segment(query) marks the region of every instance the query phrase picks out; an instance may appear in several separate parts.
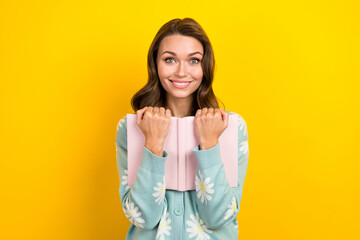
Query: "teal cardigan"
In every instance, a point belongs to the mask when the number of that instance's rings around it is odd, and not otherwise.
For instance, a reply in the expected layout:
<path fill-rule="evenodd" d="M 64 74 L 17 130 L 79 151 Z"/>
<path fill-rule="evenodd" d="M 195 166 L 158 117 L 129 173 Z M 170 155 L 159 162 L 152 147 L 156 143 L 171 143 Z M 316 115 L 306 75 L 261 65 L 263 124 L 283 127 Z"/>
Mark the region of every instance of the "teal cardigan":
<path fill-rule="evenodd" d="M 115 143 L 116 147 L 116 158 L 120 183 L 119 192 L 124 213 L 131 222 L 126 239 L 135 239 L 148 240 L 157 239 L 164 240 L 169 239 L 173 240 L 177 239 L 181 240 L 188 239 L 198 240 L 217 239 L 221 240 L 238 239 L 238 225 L 236 217 L 240 209 L 240 204 L 248 162 L 248 136 L 246 122 L 240 115 L 234 112 L 227 111 L 229 115 L 236 114 L 239 120 L 238 129 L 238 187 L 230 187 L 225 175 L 223 164 L 221 160 L 219 142 L 211 148 L 204 150 L 199 150 L 199 145 L 192 149 L 198 161 L 198 167 L 195 182 L 196 190 L 187 191 L 183 192 L 165 189 L 165 162 L 168 155 L 167 151 L 163 148 L 163 157 L 157 156 L 144 146 L 141 163 L 138 168 L 135 183 L 131 186 L 127 185 L 127 119 L 125 115 L 118 123 Z"/>

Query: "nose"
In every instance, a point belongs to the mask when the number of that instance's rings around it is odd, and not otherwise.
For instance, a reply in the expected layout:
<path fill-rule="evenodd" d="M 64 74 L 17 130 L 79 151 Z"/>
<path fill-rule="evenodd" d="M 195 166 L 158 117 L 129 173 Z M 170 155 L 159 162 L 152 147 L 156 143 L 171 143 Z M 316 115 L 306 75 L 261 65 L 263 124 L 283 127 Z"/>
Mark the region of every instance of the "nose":
<path fill-rule="evenodd" d="M 186 63 L 182 61 L 181 60 L 177 68 L 176 75 L 180 77 L 184 77 L 188 75 L 187 74 Z"/>

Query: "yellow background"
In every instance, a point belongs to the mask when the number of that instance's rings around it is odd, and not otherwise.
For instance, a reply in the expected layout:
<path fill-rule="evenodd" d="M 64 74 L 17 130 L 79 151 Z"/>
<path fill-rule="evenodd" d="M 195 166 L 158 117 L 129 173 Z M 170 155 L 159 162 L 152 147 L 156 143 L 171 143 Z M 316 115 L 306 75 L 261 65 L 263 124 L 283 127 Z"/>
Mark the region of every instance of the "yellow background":
<path fill-rule="evenodd" d="M 248 124 L 250 157 L 239 219 L 240 239 L 360 239 L 360 153 L 359 149 L 360 121 L 359 107 L 360 103 L 360 7 L 358 1 L 188 1 L 0 1 L 0 56 L 1 144 L 0 148 L 1 208 L 0 239 L 124 239 L 130 223 L 122 211 L 118 190 L 119 184 L 115 155 L 116 123 L 127 113 L 131 113 L 130 99 L 147 81 L 146 57 L 151 41 L 160 27 L 173 18 L 192 17 L 200 23 L 208 34 L 214 49 L 216 62 L 214 89 L 216 96 L 225 103 L 226 109 L 241 114 Z"/>

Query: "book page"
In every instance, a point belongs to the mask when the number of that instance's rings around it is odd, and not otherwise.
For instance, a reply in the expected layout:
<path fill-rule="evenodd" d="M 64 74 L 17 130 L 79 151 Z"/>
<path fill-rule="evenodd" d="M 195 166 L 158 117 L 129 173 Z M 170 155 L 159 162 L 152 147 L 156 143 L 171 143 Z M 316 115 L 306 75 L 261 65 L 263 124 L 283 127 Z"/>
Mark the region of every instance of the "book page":
<path fill-rule="evenodd" d="M 195 133 L 194 117 L 190 118 L 186 118 L 184 119 L 186 128 L 185 127 L 186 137 L 186 141 L 184 141 L 184 143 L 186 150 L 186 157 L 185 161 L 186 165 L 185 179 L 186 183 L 186 188 L 184 189 L 195 189 L 195 177 L 198 164 L 197 160 L 193 151 L 194 148 L 199 145 L 199 142 L 197 137 Z"/>
<path fill-rule="evenodd" d="M 238 128 L 238 115 L 229 115 L 229 122 L 227 127 L 219 138 L 219 142 L 221 155 L 221 159 L 224 165 L 225 171 L 225 175 L 231 187 L 237 187 L 238 185 Z"/>
<path fill-rule="evenodd" d="M 168 151 L 168 156 L 165 163 L 165 185 L 166 189 L 170 189 L 177 190 L 178 188 L 178 121 L 176 117 L 171 117 L 170 122 L 168 135 L 167 136 L 164 143 L 164 150 Z"/>
<path fill-rule="evenodd" d="M 197 167 L 197 160 L 192 150 L 200 144 L 195 133 L 194 116 L 180 118 L 171 117 L 168 135 L 165 140 L 163 149 L 169 153 L 165 163 L 165 179 L 166 189 L 182 191 L 195 190 L 195 178 Z M 221 159 L 224 165 L 226 177 L 231 187 L 237 187 L 238 167 L 238 115 L 229 115 L 229 123 L 227 127 L 219 138 L 219 143 Z M 136 114 L 127 114 L 127 130 L 128 152 L 128 185 L 130 186 L 135 181 L 137 169 L 141 162 L 145 143 L 145 137 L 136 123 Z"/>

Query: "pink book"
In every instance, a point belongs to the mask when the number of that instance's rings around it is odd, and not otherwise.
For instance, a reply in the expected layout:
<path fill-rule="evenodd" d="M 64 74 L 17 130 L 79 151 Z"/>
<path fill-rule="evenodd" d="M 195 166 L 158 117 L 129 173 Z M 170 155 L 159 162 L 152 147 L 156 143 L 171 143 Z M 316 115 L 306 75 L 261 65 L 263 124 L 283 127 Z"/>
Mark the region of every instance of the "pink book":
<path fill-rule="evenodd" d="M 195 134 L 194 121 L 194 116 L 182 117 L 184 118 L 171 117 L 168 134 L 164 143 L 164 149 L 168 154 L 165 164 L 165 181 L 166 189 L 181 191 L 195 190 L 195 178 L 198 162 L 193 150 L 199 143 Z M 225 173 L 227 179 L 231 187 L 237 187 L 238 179 L 238 115 L 229 115 L 229 121 L 228 126 L 219 138 L 219 143 L 221 159 L 224 165 Z M 135 181 L 137 169 L 142 159 L 142 155 L 145 142 L 145 137 L 136 123 L 136 114 L 127 114 L 127 124 L 128 168 L 128 186 L 132 185 Z"/>

